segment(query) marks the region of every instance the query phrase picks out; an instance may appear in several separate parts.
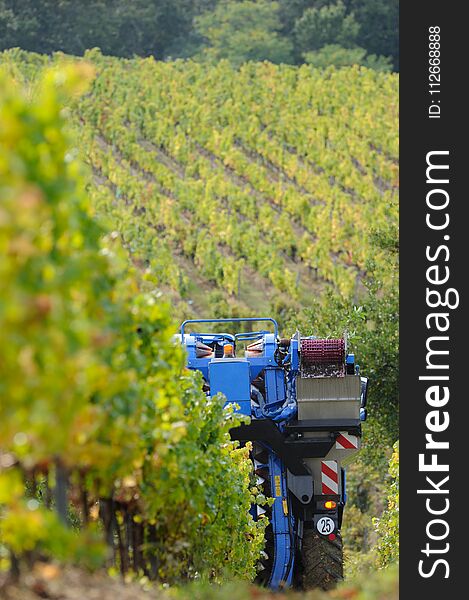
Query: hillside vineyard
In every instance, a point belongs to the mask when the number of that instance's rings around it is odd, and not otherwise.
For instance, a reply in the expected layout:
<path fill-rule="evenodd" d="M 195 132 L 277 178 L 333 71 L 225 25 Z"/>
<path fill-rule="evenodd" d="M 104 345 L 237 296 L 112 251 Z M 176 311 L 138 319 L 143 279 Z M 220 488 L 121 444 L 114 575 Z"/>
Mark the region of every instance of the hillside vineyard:
<path fill-rule="evenodd" d="M 365 275 L 369 258 L 379 264 L 383 257 L 373 243 L 373 230 L 397 226 L 398 148 L 398 76 L 360 68 L 316 70 L 306 65 L 299 67 L 261 63 L 246 64 L 237 71 L 224 61 L 213 67 L 188 61 L 156 62 L 153 58 L 128 60 L 104 57 L 94 49 L 84 57 L 96 66 L 96 76 L 90 93 L 78 101 L 74 109 L 83 154 L 93 170 L 92 196 L 98 212 L 108 216 L 136 261 L 157 275 L 160 285 L 173 291 L 176 298 L 192 299 L 194 282 L 204 290 L 221 287 L 227 295 L 237 298 L 242 308 L 253 309 L 249 288 L 256 287 L 272 297 L 288 293 L 289 301 L 307 306 L 311 293 L 331 285 L 344 296 L 354 292 Z M 34 55 L 25 55 L 19 63 L 27 73 L 27 62 L 48 60 Z"/>

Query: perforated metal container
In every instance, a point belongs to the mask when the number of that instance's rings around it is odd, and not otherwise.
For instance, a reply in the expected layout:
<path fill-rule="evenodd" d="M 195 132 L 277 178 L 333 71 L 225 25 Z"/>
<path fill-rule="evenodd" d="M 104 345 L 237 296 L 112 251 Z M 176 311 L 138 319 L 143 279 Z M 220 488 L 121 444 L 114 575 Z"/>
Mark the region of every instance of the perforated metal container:
<path fill-rule="evenodd" d="M 297 377 L 296 382 L 298 409 L 298 420 L 335 419 L 359 419 L 360 413 L 360 402 L 361 388 L 360 375 L 349 375 L 344 377 L 305 378 Z"/>

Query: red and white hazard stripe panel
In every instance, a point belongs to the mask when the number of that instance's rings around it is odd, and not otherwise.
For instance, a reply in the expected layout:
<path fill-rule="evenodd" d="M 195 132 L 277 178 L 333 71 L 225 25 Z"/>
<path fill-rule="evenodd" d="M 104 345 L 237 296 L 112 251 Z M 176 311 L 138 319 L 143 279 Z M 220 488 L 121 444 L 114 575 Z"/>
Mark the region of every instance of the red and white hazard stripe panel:
<path fill-rule="evenodd" d="M 321 461 L 321 472 L 322 494 L 339 494 L 338 475 L 338 465 L 337 461 Z"/>
<path fill-rule="evenodd" d="M 347 433 L 340 433 L 336 439 L 336 449 L 358 449 L 358 440 L 357 436 L 351 435 Z"/>

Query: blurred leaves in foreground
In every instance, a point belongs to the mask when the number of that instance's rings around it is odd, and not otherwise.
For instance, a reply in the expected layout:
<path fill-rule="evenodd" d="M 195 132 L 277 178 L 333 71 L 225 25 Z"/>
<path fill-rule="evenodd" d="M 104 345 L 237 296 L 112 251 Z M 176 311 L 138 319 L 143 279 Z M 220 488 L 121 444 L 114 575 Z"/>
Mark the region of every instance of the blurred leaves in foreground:
<path fill-rule="evenodd" d="M 263 541 L 263 523 L 255 523 L 248 512 L 252 501 L 248 448 L 238 449 L 229 439 L 228 429 L 239 421 L 216 399 L 209 400 L 201 391 L 200 381 L 186 370 L 183 350 L 171 340 L 175 328 L 170 309 L 150 276 L 146 277 L 143 291 L 142 276 L 129 261 L 118 232 L 106 231 L 95 217 L 85 189 L 87 177 L 69 132 L 66 104 L 72 96 L 84 93 L 94 69 L 84 62 L 73 66 L 67 59 L 46 71 L 28 92 L 6 72 L 0 72 L 0 467 L 0 551 L 9 553 L 11 566 L 17 570 L 23 558 L 51 556 L 97 567 L 104 559 L 123 573 L 130 571 L 163 581 L 186 580 L 203 574 L 216 581 L 228 575 L 252 580 Z"/>

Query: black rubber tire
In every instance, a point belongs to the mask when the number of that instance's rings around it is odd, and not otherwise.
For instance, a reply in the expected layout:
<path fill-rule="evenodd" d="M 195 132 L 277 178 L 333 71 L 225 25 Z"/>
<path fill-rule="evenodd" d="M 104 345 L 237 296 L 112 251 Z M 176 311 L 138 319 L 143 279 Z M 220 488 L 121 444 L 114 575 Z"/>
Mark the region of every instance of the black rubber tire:
<path fill-rule="evenodd" d="M 343 579 L 343 547 L 340 533 L 337 533 L 335 540 L 330 540 L 318 534 L 317 532 L 310 529 L 304 529 L 303 540 L 300 556 L 301 558 L 299 569 L 298 578 L 301 583 L 301 587 L 305 590 L 312 589 L 318 587 L 324 590 L 332 589 L 337 583 Z"/>

